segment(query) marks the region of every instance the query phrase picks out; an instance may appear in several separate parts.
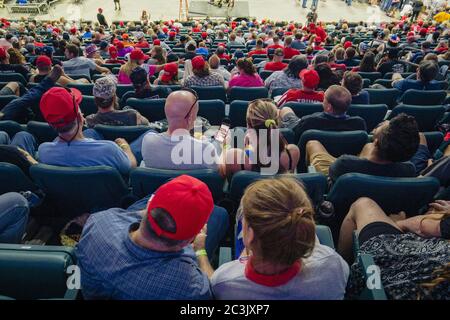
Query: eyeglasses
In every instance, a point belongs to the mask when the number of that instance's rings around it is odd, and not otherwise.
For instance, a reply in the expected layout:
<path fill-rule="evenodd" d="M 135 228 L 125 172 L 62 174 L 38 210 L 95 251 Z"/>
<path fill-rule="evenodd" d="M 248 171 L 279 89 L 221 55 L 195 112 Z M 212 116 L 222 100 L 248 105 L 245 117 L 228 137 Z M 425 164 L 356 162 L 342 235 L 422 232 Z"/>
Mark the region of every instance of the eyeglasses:
<path fill-rule="evenodd" d="M 194 103 L 193 103 L 188 112 L 184 118 L 185 119 L 187 119 L 192 111 L 194 107 L 197 103 L 199 100 L 198 94 L 193 90 L 189 88 L 183 88 L 180 90 L 189 92 L 194 95 L 195 99 Z"/>

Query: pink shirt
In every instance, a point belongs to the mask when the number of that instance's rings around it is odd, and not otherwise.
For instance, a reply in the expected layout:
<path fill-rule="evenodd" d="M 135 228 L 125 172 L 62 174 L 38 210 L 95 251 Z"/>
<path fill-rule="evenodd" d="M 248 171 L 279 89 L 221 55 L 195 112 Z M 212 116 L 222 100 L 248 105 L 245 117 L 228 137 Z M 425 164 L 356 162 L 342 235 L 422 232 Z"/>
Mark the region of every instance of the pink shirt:
<path fill-rule="evenodd" d="M 118 84 L 132 84 L 130 77 L 123 72 L 121 71 L 119 71 L 118 78 Z M 155 65 L 144 64 L 140 66 L 145 69 L 147 72 L 149 76 L 153 76 L 156 72 L 156 65 Z"/>
<path fill-rule="evenodd" d="M 252 75 L 244 74 L 240 74 L 242 75 L 237 75 L 232 78 L 229 82 L 229 87 L 236 87 L 234 86 L 241 87 L 263 87 L 264 83 L 260 76 L 257 74 Z"/>

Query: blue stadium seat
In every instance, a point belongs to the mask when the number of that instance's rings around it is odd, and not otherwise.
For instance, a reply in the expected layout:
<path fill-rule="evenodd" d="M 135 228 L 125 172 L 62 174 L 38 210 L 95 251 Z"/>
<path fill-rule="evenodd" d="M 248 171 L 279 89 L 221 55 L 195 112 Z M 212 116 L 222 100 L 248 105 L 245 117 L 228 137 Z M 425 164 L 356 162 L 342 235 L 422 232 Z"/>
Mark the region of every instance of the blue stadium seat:
<path fill-rule="evenodd" d="M 105 140 L 113 141 L 118 138 L 124 138 L 129 144 L 138 138 L 143 134 L 148 131 L 149 131 L 149 127 L 145 126 L 117 126 L 101 125 L 97 125 L 93 128 L 103 136 Z"/>
<path fill-rule="evenodd" d="M 326 149 L 332 156 L 337 157 L 346 154 L 355 155 L 359 154 L 363 147 L 368 141 L 368 134 L 364 131 L 354 131 L 338 132 L 332 131 L 308 130 L 302 134 L 298 145 L 300 150 L 301 157 L 297 168 L 298 172 L 306 172 L 306 145 L 308 141 L 317 140 L 323 144 Z"/>
<path fill-rule="evenodd" d="M 93 96 L 93 88 L 94 84 L 91 83 L 87 84 L 70 83 L 66 86 L 70 88 L 75 88 L 79 90 L 82 94 L 82 95 Z"/>
<path fill-rule="evenodd" d="M 405 113 L 409 115 L 414 116 L 418 124 L 420 131 L 435 131 L 436 124 L 441 120 L 444 114 L 445 110 L 444 106 L 438 105 L 426 105 L 422 106 L 418 105 L 409 105 L 401 104 L 394 108 L 387 119 L 391 119 L 401 113 Z"/>
<path fill-rule="evenodd" d="M 325 245 L 331 248 L 335 249 L 334 243 L 332 235 L 331 230 L 328 226 L 320 225 L 316 225 L 316 234 L 319 240 L 320 244 Z"/>
<path fill-rule="evenodd" d="M 117 87 L 116 95 L 117 95 L 119 99 L 127 92 L 134 92 L 134 87 L 131 85 L 118 84 Z"/>
<path fill-rule="evenodd" d="M 230 105 L 229 118 L 231 122 L 231 127 L 246 127 L 247 123 L 246 122 L 246 115 L 248 107 L 248 101 L 234 100 Z"/>
<path fill-rule="evenodd" d="M 36 186 L 29 177 L 27 177 L 21 169 L 15 165 L 8 163 L 0 162 L 0 195 L 9 192 L 34 191 L 38 188 Z"/>
<path fill-rule="evenodd" d="M 443 133 L 436 131 L 432 132 L 425 132 L 423 133 L 425 136 L 427 143 L 428 148 L 431 154 L 433 155 L 438 148 L 439 148 L 443 141 L 444 137 Z"/>
<path fill-rule="evenodd" d="M 323 107 L 322 103 L 303 103 L 293 102 L 289 102 L 282 106 L 285 107 L 290 107 L 299 118 L 301 118 L 307 115 L 313 114 L 317 112 L 321 112 L 323 111 Z"/>
<path fill-rule="evenodd" d="M 364 79 L 368 79 L 373 83 L 377 80 L 382 78 L 382 74 L 379 72 L 358 72 L 359 75 Z"/>
<path fill-rule="evenodd" d="M 15 95 L 7 95 L 3 96 L 0 96 L 0 110 L 2 109 L 9 103 L 17 98 L 19 98 Z"/>
<path fill-rule="evenodd" d="M 95 103 L 95 98 L 91 95 L 83 95 L 82 101 L 81 101 L 80 105 L 80 109 L 84 115 L 85 117 L 92 114 L 96 114 L 98 110 L 98 109 Z"/>
<path fill-rule="evenodd" d="M 158 121 L 166 118 L 164 110 L 165 103 L 166 99 L 143 99 L 131 98 L 127 100 L 126 105 L 131 108 L 136 110 L 139 112 L 150 121 Z"/>
<path fill-rule="evenodd" d="M 271 93 L 271 97 L 272 99 L 278 96 L 281 96 L 282 95 L 290 89 L 292 88 L 275 88 L 273 89 L 272 89 Z"/>
<path fill-rule="evenodd" d="M 28 81 L 24 77 L 22 74 L 18 73 L 10 72 L 12 73 L 6 72 L 0 72 L 0 82 L 18 82 L 22 84 L 23 86 L 27 86 Z"/>
<path fill-rule="evenodd" d="M 369 99 L 371 104 L 385 104 L 387 105 L 389 109 L 391 109 L 397 105 L 397 101 L 401 94 L 401 92 L 397 89 L 393 88 L 387 89 L 373 89 L 367 88 L 369 89 L 365 89 L 369 94 Z"/>
<path fill-rule="evenodd" d="M 44 122 L 33 121 L 29 121 L 27 124 L 27 129 L 25 129 L 35 137 L 39 144 L 46 142 L 50 142 L 54 140 L 58 135 L 57 133 L 48 123 Z"/>
<path fill-rule="evenodd" d="M 63 218 L 66 220 L 87 212 L 95 212 L 115 207 L 120 207 L 122 199 L 129 194 L 128 188 L 120 174 L 116 169 L 104 166 L 86 167 L 60 167 L 41 164 L 37 164 L 30 167 L 30 172 L 32 179 L 44 192 L 46 196 L 45 200 L 55 211 L 59 215 L 56 217 Z"/>
<path fill-rule="evenodd" d="M 439 105 L 443 104 L 444 100 L 446 99 L 447 95 L 446 91 L 442 90 L 423 90 L 409 89 L 404 93 L 399 102 L 409 105 L 418 105 L 422 106 L 427 105 L 433 106 L 434 105 Z"/>
<path fill-rule="evenodd" d="M 145 197 L 155 192 L 161 185 L 178 176 L 185 174 L 197 178 L 207 184 L 216 202 L 222 198 L 224 181 L 218 172 L 210 169 L 188 170 L 167 170 L 151 168 L 136 168 L 130 172 L 130 182 L 133 194 L 140 199 Z"/>
<path fill-rule="evenodd" d="M 358 116 L 364 119 L 366 123 L 367 127 L 367 131 L 370 132 L 381 122 L 382 122 L 385 117 L 388 110 L 387 105 L 383 104 L 358 105 L 357 105 L 355 104 L 350 107 L 347 113 L 351 116 Z"/>
<path fill-rule="evenodd" d="M 26 129 L 26 125 L 22 125 L 14 121 L 10 120 L 3 120 L 5 121 L 0 121 L 0 131 L 2 131 L 7 132 L 11 139 L 16 133 L 17 133 Z"/>
<path fill-rule="evenodd" d="M 327 224 L 331 228 L 335 240 L 337 240 L 340 226 L 351 205 L 358 199 L 362 197 L 368 197 L 375 201 L 387 214 L 403 211 L 409 216 L 417 215 L 420 209 L 432 201 L 434 196 L 438 191 L 440 186 L 438 180 L 430 177 L 416 178 L 393 178 L 373 176 L 356 173 L 348 173 L 338 178 L 327 195 L 327 200 L 333 203 L 335 215 Z"/>
<path fill-rule="evenodd" d="M 76 265 L 75 249 L 70 247 L 54 246 L 20 245 L 6 244 L 0 244 L 0 286 L 0 295 L 22 300 L 41 299 L 55 299 L 76 300 L 80 290 L 67 288 L 68 268 L 70 266 Z"/>
<path fill-rule="evenodd" d="M 229 97 L 229 101 L 231 102 L 235 100 L 251 101 L 256 99 L 263 98 L 268 98 L 268 89 L 264 87 L 232 87 L 230 91 Z"/>
<path fill-rule="evenodd" d="M 262 79 L 263 80 L 265 81 L 273 72 L 274 71 L 265 70 L 261 70 L 259 73 L 259 74 Z"/>
<path fill-rule="evenodd" d="M 225 117 L 225 103 L 221 100 L 199 100 L 199 107 L 198 116 L 205 117 L 209 121 L 211 125 L 221 125 L 222 121 Z"/>
<path fill-rule="evenodd" d="M 225 88 L 221 86 L 211 86 L 207 87 L 197 86 L 193 86 L 190 88 L 197 92 L 197 94 L 200 100 L 221 100 L 225 103 L 227 101 Z"/>

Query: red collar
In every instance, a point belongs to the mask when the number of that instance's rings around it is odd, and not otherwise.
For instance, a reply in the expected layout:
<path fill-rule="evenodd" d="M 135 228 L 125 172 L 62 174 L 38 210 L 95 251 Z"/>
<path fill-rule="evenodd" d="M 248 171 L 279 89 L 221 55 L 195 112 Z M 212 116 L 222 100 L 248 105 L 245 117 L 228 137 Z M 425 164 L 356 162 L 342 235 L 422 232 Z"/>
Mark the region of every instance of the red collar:
<path fill-rule="evenodd" d="M 300 261 L 295 262 L 292 266 L 282 273 L 274 275 L 264 275 L 256 272 L 252 264 L 252 259 L 250 258 L 246 264 L 245 271 L 245 275 L 247 279 L 260 285 L 271 287 L 277 287 L 283 285 L 287 283 L 292 279 L 299 273 L 301 269 L 301 265 Z"/>

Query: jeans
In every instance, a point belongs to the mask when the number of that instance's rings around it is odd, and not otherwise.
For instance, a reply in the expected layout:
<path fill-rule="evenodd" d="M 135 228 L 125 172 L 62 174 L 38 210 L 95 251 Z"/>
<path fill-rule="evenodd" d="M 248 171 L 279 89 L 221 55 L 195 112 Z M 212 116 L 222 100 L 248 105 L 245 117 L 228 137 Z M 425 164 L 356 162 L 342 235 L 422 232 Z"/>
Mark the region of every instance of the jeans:
<path fill-rule="evenodd" d="M 317 8 L 318 2 L 318 0 L 313 0 L 312 3 L 312 7 L 313 7 Z M 307 7 L 307 1 L 309 0 L 303 0 L 303 2 L 302 7 L 305 8 Z"/>
<path fill-rule="evenodd" d="M 0 243 L 20 243 L 26 228 L 29 212 L 28 201 L 23 196 L 18 193 L 13 192 L 0 195 Z"/>
<path fill-rule="evenodd" d="M 6 132 L 0 131 L 0 144 L 11 145 L 18 147 L 28 152 L 30 155 L 34 156 L 38 146 L 35 137 L 31 134 L 27 132 L 23 131 L 19 132 L 15 134 L 12 140 L 11 141 L 9 136 Z"/>
<path fill-rule="evenodd" d="M 36 115 L 40 115 L 39 105 L 42 95 L 51 88 L 55 86 L 55 82 L 47 76 L 40 84 L 30 89 L 26 94 L 21 97 L 14 100 L 7 104 L 1 111 L 4 114 L 1 120 L 12 120 L 21 123 L 25 123 L 30 119 L 33 112 Z"/>
<path fill-rule="evenodd" d="M 130 143 L 130 147 L 132 152 L 136 158 L 136 159 L 138 166 L 142 161 L 142 142 L 146 134 L 151 133 L 157 133 L 157 132 L 151 129 L 144 133 L 135 140 Z M 83 134 L 86 138 L 90 138 L 96 140 L 104 140 L 104 136 L 94 129 L 90 128 L 83 131 Z"/>
<path fill-rule="evenodd" d="M 227 211 L 223 208 L 215 205 L 207 223 L 206 250 L 210 259 L 213 255 L 219 246 L 222 239 L 224 238 L 229 227 L 229 217 Z M 147 196 L 127 208 L 127 210 L 132 211 L 137 211 L 144 210 L 146 207 L 150 196 Z"/>

